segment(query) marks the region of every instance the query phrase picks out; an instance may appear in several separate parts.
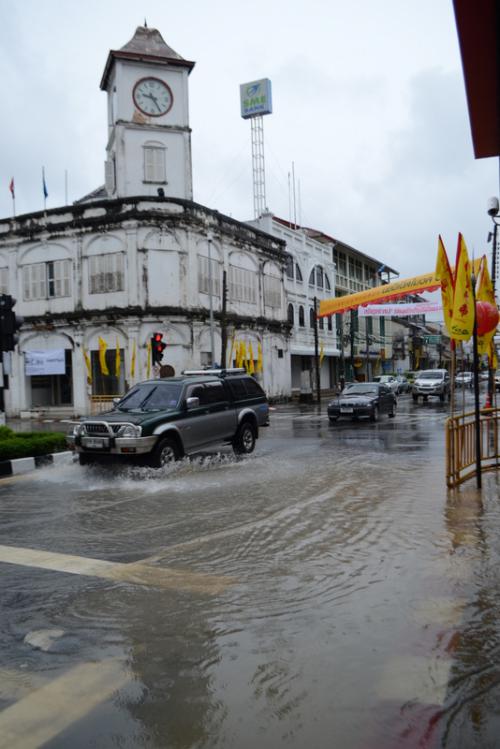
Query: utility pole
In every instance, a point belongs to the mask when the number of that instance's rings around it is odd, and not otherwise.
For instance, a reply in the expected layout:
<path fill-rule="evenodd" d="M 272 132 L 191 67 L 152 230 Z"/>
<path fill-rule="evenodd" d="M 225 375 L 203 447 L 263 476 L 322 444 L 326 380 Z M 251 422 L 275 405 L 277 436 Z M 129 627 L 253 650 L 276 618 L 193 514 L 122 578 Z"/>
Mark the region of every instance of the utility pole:
<path fill-rule="evenodd" d="M 221 360 L 220 358 L 221 368 L 226 369 L 227 347 L 227 277 L 225 269 L 223 272 L 222 293 L 221 329 Z"/>
<path fill-rule="evenodd" d="M 314 297 L 314 332 L 315 354 L 316 381 L 317 403 L 320 404 L 321 402 L 320 387 L 320 374 L 319 351 L 318 322 L 317 315 L 317 297 Z"/>

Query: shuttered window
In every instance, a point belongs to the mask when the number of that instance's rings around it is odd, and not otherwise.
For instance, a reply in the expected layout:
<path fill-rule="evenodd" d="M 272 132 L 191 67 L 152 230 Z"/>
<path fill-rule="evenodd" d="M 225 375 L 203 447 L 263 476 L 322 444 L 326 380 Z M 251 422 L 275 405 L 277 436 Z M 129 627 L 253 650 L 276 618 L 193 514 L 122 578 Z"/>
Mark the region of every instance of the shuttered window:
<path fill-rule="evenodd" d="M 252 303 L 256 302 L 256 272 L 234 266 L 230 266 L 229 271 L 229 295 L 232 300 Z"/>
<path fill-rule="evenodd" d="M 144 182 L 165 183 L 166 181 L 166 159 L 165 148 L 157 146 L 144 146 Z"/>
<path fill-rule="evenodd" d="M 31 300 L 44 299 L 58 297 L 67 297 L 71 295 L 71 260 L 58 260 L 28 265 L 23 268 L 23 292 L 25 300 Z"/>
<path fill-rule="evenodd" d="M 8 292 L 8 268 L 4 267 L 6 268 L 0 268 L 0 293 L 3 294 L 7 294 Z"/>
<path fill-rule="evenodd" d="M 281 307 L 281 283 L 280 279 L 270 276 L 264 276 L 264 301 L 265 305 L 273 307 Z"/>
<path fill-rule="evenodd" d="M 208 257 L 198 255 L 198 284 L 199 292 L 201 293 L 210 294 L 210 284 L 209 261 Z M 211 257 L 210 263 L 211 263 L 210 272 L 211 270 L 212 295 L 219 297 L 220 295 L 220 271 L 219 262 Z"/>
<path fill-rule="evenodd" d="M 89 257 L 89 290 L 90 294 L 115 292 L 124 290 L 124 257 L 123 253 L 108 253 Z"/>

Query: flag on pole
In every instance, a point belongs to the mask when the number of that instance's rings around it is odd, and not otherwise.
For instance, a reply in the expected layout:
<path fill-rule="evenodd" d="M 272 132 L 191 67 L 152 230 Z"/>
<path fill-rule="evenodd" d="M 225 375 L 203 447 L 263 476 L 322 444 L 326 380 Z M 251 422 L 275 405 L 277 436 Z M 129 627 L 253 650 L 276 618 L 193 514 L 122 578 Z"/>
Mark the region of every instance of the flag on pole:
<path fill-rule="evenodd" d="M 441 282 L 441 290 L 443 313 L 445 325 L 448 332 L 451 336 L 451 322 L 453 314 L 454 280 L 445 248 L 441 236 L 438 236 L 438 249 L 435 273 L 436 279 Z"/>
<path fill-rule="evenodd" d="M 9 184 L 9 189 L 11 193 L 13 201 L 15 198 L 15 187 L 14 178 L 12 177 Z"/>
<path fill-rule="evenodd" d="M 254 374 L 255 372 L 254 360 L 253 349 L 251 341 L 249 341 L 248 346 L 248 373 L 250 374 Z"/>
<path fill-rule="evenodd" d="M 263 367 L 262 346 L 260 340 L 258 343 L 258 347 L 257 368 L 257 372 L 262 372 L 263 368 Z"/>
<path fill-rule="evenodd" d="M 109 375 L 109 370 L 106 363 L 106 353 L 107 345 L 105 341 L 99 336 L 98 342 L 99 346 L 99 358 L 101 373 L 104 375 Z"/>
<path fill-rule="evenodd" d="M 121 367 L 121 352 L 118 337 L 116 340 L 115 368 L 115 375 L 118 379 L 120 377 Z"/>
<path fill-rule="evenodd" d="M 43 166 L 42 169 L 42 183 L 44 199 L 48 198 L 48 191 L 46 183 L 45 174 L 45 170 Z"/>
<path fill-rule="evenodd" d="M 91 361 L 88 353 L 86 349 L 84 347 L 83 349 L 83 353 L 86 366 L 87 370 L 87 380 L 88 384 L 92 384 L 92 372 Z"/>
<path fill-rule="evenodd" d="M 458 237 L 457 257 L 455 267 L 455 287 L 453 303 L 453 312 L 450 324 L 450 336 L 455 340 L 468 341 L 472 336 L 474 324 L 475 314 L 472 291 L 471 276 L 471 268 L 466 245 L 461 232 Z"/>
<path fill-rule="evenodd" d="M 319 366 L 321 367 L 325 355 L 324 353 L 324 349 L 323 342 L 321 342 L 319 353 Z"/>
<path fill-rule="evenodd" d="M 132 379 L 135 378 L 136 356 L 136 342 L 134 339 L 133 344 L 130 369 L 130 375 Z"/>
<path fill-rule="evenodd" d="M 151 340 L 148 340 L 147 347 L 147 356 L 146 371 L 146 375 L 148 379 L 149 379 L 151 371 Z"/>
<path fill-rule="evenodd" d="M 496 307 L 496 300 L 491 278 L 489 273 L 487 259 L 485 255 L 481 259 L 481 264 L 479 274 L 479 279 L 476 294 L 476 302 L 481 301 L 488 302 Z M 495 348 L 493 340 L 496 332 L 496 327 L 491 331 L 480 336 L 478 334 L 478 354 L 487 354 L 489 359 L 490 365 L 493 369 L 493 355 Z"/>

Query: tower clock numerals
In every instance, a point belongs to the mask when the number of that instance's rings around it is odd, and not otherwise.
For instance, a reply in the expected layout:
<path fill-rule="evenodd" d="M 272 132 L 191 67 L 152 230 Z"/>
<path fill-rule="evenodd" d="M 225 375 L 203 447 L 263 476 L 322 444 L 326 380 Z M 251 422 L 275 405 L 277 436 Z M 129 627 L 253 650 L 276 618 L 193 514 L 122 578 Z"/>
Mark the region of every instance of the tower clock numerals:
<path fill-rule="evenodd" d="M 150 77 L 139 80 L 135 85 L 133 91 L 133 100 L 136 107 L 144 114 L 151 117 L 159 117 L 165 115 L 171 108 L 173 104 L 173 96 L 171 90 L 168 85 L 158 78 Z"/>

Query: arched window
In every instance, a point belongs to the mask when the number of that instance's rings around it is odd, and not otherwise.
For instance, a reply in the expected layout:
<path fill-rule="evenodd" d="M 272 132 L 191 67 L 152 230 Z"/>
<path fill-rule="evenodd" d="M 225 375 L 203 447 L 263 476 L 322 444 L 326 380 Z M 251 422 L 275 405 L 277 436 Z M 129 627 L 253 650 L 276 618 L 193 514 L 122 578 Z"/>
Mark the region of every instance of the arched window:
<path fill-rule="evenodd" d="M 287 256 L 285 271 L 286 275 L 288 279 L 293 280 L 294 276 L 294 264 L 293 257 L 290 255 Z"/>
<path fill-rule="evenodd" d="M 309 286 L 316 289 L 321 290 L 326 289 L 327 291 L 331 291 L 331 285 L 329 280 L 322 266 L 318 265 L 312 269 L 310 274 L 309 281 Z"/>
<path fill-rule="evenodd" d="M 303 279 L 301 271 L 299 266 L 296 262 L 295 267 L 295 275 L 296 281 L 302 283 L 303 281 Z"/>
<path fill-rule="evenodd" d="M 294 325 L 294 309 L 293 304 L 289 303 L 288 306 L 287 316 L 288 322 L 292 325 Z"/>
<path fill-rule="evenodd" d="M 311 307 L 309 311 L 310 323 L 310 327 L 313 328 L 314 328 L 315 320 L 315 315 L 314 308 Z"/>
<path fill-rule="evenodd" d="M 304 312 L 304 308 L 303 306 L 299 306 L 299 327 L 304 327 L 305 325 Z"/>

